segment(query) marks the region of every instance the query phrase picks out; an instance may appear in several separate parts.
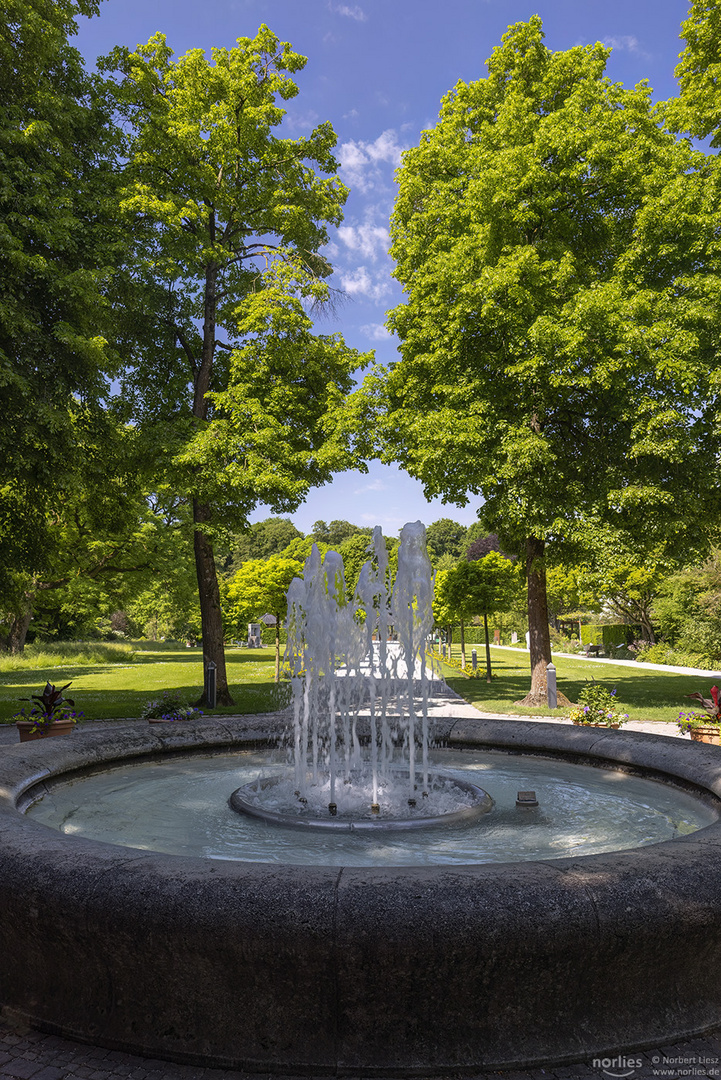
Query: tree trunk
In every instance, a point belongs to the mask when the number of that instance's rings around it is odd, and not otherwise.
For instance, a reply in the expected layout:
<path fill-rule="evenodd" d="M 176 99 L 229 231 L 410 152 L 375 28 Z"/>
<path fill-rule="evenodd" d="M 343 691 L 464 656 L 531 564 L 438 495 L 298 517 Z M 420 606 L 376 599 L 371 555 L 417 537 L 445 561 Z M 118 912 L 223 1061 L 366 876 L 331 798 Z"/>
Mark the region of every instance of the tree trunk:
<path fill-rule="evenodd" d="M 492 683 L 491 659 L 487 615 L 484 611 L 483 619 L 484 618 L 485 641 L 486 661 L 486 679 L 487 683 Z"/>
<path fill-rule="evenodd" d="M 462 669 L 465 669 L 466 663 L 465 640 L 464 624 L 464 620 L 462 618 L 460 621 L 460 633 L 461 655 L 461 665 Z"/>
<path fill-rule="evenodd" d="M 194 551 L 201 612 L 203 653 L 204 663 L 212 661 L 216 664 L 216 705 L 226 706 L 234 704 L 228 688 L 224 648 L 224 640 L 219 588 L 212 545 L 203 531 L 196 527 L 194 534 Z M 201 525 L 210 521 L 211 513 L 210 508 L 193 500 L 194 523 Z M 204 689 L 198 705 L 208 705 Z"/>
<path fill-rule="evenodd" d="M 21 654 L 24 650 L 28 628 L 33 615 L 32 607 L 28 604 L 27 609 L 21 613 L 14 615 L 9 631 L 3 640 L 3 646 L 10 654 Z"/>
<path fill-rule="evenodd" d="M 551 654 L 546 587 L 545 558 L 545 541 L 534 536 L 526 539 L 526 565 L 528 589 L 528 608 L 529 644 L 531 671 L 531 688 L 525 698 L 515 703 L 519 705 L 541 707 L 548 705 L 546 670 L 551 660 Z M 571 705 L 569 699 L 558 692 L 558 706 Z"/>

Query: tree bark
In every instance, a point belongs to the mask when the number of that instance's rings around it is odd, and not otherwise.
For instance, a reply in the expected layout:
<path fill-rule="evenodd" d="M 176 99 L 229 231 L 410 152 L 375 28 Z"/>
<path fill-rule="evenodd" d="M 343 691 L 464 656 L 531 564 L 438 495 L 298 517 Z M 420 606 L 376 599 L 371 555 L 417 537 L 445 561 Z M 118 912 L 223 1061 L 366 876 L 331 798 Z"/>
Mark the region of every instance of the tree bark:
<path fill-rule="evenodd" d="M 234 704 L 228 688 L 224 648 L 224 641 L 220 595 L 212 545 L 205 534 L 199 527 L 194 530 L 194 551 L 201 612 L 203 653 L 204 664 L 212 660 L 216 666 L 216 705 L 226 706 Z M 194 499 L 193 504 L 194 521 L 197 526 L 211 521 L 211 509 Z M 208 705 L 204 689 L 198 704 Z"/>
<path fill-rule="evenodd" d="M 528 608 L 529 642 L 531 673 L 531 688 L 525 698 L 515 703 L 519 705 L 541 707 L 548 705 L 546 670 L 551 660 L 551 653 L 546 586 L 545 559 L 545 541 L 536 537 L 528 537 L 526 541 L 526 566 L 528 589 Z M 558 691 L 558 704 L 563 706 L 572 704 L 566 696 Z"/>
<path fill-rule="evenodd" d="M 23 612 L 14 615 L 9 631 L 3 640 L 3 646 L 10 654 L 19 654 L 23 652 L 25 645 L 28 628 L 33 616 L 32 608 L 29 603 L 27 607 Z"/>
<path fill-rule="evenodd" d="M 487 615 L 484 611 L 483 619 L 484 618 L 485 641 L 486 661 L 486 679 L 487 683 L 492 683 L 492 678 L 491 659 Z"/>
<path fill-rule="evenodd" d="M 463 670 L 466 666 L 465 635 L 464 626 L 464 621 L 462 618 L 460 621 L 460 633 L 461 655 L 461 664 Z"/>

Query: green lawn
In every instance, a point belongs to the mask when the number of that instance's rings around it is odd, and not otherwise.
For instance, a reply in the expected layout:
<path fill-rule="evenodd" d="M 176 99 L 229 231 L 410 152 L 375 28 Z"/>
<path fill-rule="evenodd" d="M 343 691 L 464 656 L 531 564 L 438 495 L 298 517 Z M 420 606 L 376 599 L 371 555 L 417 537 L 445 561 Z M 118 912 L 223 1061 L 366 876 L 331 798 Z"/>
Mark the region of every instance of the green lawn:
<path fill-rule="evenodd" d="M 18 699 L 40 691 L 47 679 L 58 686 L 72 681 L 72 687 L 68 692 L 88 719 L 138 718 L 144 703 L 165 689 L 178 689 L 191 704 L 199 699 L 203 684 L 202 649 L 160 649 L 138 652 L 129 664 L 63 665 L 0 672 L 0 723 L 7 723 L 23 704 Z M 255 650 L 227 648 L 226 655 L 229 684 L 236 706 L 214 710 L 216 714 L 266 712 L 284 706 L 288 699 L 288 685 L 274 685 L 274 649 L 269 647 Z"/>
<path fill-rule="evenodd" d="M 586 681 L 593 678 L 612 689 L 615 685 L 619 704 L 632 720 L 657 720 L 675 722 L 681 709 L 688 710 L 696 705 L 685 696 L 694 691 L 702 691 L 706 696 L 715 679 L 705 675 L 685 675 L 633 667 L 599 664 L 580 659 L 554 657 L 558 687 L 573 702 Z M 563 710 L 518 708 L 514 703 L 523 698 L 530 688 L 530 671 L 528 653 L 492 649 L 493 682 L 489 685 L 484 679 L 467 679 L 456 669 L 443 664 L 443 676 L 454 690 L 482 711 L 534 715 L 563 715 Z M 485 653 L 478 647 L 478 665 L 485 664 Z"/>
<path fill-rule="evenodd" d="M 18 699 L 39 691 L 47 680 L 59 685 L 71 681 L 76 706 L 90 719 L 136 718 L 145 703 L 164 689 L 179 689 L 190 704 L 199 698 L 203 680 L 202 649 L 179 649 L 145 643 L 130 663 L 64 664 L 37 668 L 26 667 L 0 673 L 0 723 L 5 722 L 22 706 Z M 691 676 L 556 657 L 559 688 L 574 702 L 586 679 L 593 678 L 617 690 L 617 699 L 631 719 L 675 722 L 680 710 L 694 706 L 685 696 L 695 690 L 708 691 L 714 680 L 709 676 Z M 483 679 L 466 679 L 454 668 L 443 665 L 443 675 L 454 690 L 482 711 L 513 714 L 562 715 L 563 710 L 519 709 L 514 703 L 525 695 L 530 685 L 528 653 L 493 650 L 494 679 L 490 686 Z M 229 681 L 236 705 L 216 713 L 247 713 L 271 711 L 288 703 L 288 685 L 274 685 L 274 651 L 271 647 L 254 650 L 231 648 L 226 650 Z M 479 648 L 479 663 L 484 659 Z"/>

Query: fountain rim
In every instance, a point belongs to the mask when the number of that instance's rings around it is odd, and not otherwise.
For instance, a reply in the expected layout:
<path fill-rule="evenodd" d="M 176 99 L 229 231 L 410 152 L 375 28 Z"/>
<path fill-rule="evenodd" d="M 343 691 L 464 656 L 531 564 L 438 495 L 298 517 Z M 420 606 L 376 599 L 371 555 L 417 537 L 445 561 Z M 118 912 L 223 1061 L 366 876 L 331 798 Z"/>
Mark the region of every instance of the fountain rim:
<path fill-rule="evenodd" d="M 195 721 L 159 731 L 88 731 L 8 748 L 0 761 L 0 945 L 7 961 L 0 975 L 0 1004 L 41 1030 L 165 1060 L 291 1075 L 432 1076 L 580 1061 L 703 1033 L 719 1024 L 721 997 L 716 972 L 721 961 L 721 820 L 683 837 L 623 851 L 525 863 L 356 867 L 229 862 L 127 848 L 60 833 L 22 814 L 44 783 L 115 763 L 178 753 L 269 747 L 263 716 L 245 719 L 255 730 L 241 732 L 219 719 Z M 449 747 L 536 754 L 640 772 L 692 790 L 721 806 L 721 750 L 668 737 L 483 718 L 450 722 Z M 558 1016 L 557 999 L 567 995 L 568 1015 Z M 296 985 L 314 986 L 317 996 L 297 994 Z"/>

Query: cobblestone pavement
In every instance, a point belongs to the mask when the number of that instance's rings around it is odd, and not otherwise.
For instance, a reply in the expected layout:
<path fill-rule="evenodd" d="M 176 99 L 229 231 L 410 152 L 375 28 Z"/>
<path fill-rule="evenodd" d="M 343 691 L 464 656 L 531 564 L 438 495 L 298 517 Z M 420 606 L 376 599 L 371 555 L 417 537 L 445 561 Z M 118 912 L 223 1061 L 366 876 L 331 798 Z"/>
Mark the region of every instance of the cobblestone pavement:
<path fill-rule="evenodd" d="M 82 1044 L 39 1032 L 0 1016 L 0 1079 L 5 1080 L 271 1080 L 270 1074 L 249 1074 L 231 1070 L 187 1066 Z M 701 1078 L 721 1078 L 721 1032 L 688 1042 L 666 1045 L 657 1049 L 625 1054 L 577 1064 L 478 1073 L 471 1078 L 464 1076 L 464 1080 L 610 1080 L 620 1077 L 630 1080 L 681 1080 L 686 1077 Z M 454 1080 L 447 1076 L 442 1080 Z"/>
<path fill-rule="evenodd" d="M 271 1080 L 271 1074 L 248 1074 L 233 1070 L 208 1068 L 177 1064 L 84 1044 L 34 1030 L 6 1015 L 0 1015 L 0 1080 Z M 711 1034 L 681 1043 L 661 1045 L 657 1049 L 619 1054 L 575 1064 L 483 1072 L 470 1077 L 464 1074 L 464 1080 L 640 1080 L 681 1080 L 685 1078 L 721 1078 L 721 1027 Z M 480 715 L 473 707 L 449 695 L 436 716 Z M 630 729 L 678 736 L 676 726 L 652 723 L 627 725 Z M 0 726 L 0 747 L 18 743 L 15 726 Z M 134 726 L 138 721 L 103 721 L 114 728 Z M 246 718 L 232 718 L 242 728 Z M 269 715 L 269 735 L 272 731 L 272 720 Z M 442 1080 L 430 1076 L 425 1080 Z M 443 1080 L 455 1080 L 447 1075 Z M 253 721 L 257 730 L 257 716 Z"/>

